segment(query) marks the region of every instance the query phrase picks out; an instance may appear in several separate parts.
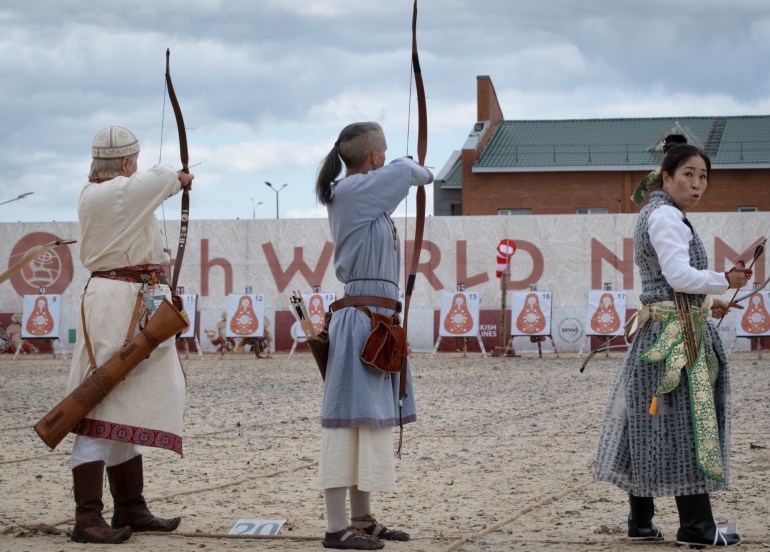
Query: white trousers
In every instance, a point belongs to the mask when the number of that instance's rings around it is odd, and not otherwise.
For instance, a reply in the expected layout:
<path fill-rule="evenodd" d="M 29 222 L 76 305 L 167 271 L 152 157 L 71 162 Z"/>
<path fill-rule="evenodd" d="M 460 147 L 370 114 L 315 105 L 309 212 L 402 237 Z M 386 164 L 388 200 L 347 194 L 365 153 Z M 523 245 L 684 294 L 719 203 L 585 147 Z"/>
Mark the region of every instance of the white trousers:
<path fill-rule="evenodd" d="M 396 490 L 393 433 L 392 427 L 376 428 L 361 426 L 349 428 L 321 428 L 321 452 L 319 462 L 319 486 L 324 489 L 355 486 L 362 492 L 383 491 L 389 492 Z"/>
<path fill-rule="evenodd" d="M 105 439 L 76 435 L 75 438 L 71 458 L 71 467 L 74 468 L 82 464 L 95 461 L 105 461 L 106 468 L 123 463 L 141 454 L 141 449 L 138 445 Z"/>

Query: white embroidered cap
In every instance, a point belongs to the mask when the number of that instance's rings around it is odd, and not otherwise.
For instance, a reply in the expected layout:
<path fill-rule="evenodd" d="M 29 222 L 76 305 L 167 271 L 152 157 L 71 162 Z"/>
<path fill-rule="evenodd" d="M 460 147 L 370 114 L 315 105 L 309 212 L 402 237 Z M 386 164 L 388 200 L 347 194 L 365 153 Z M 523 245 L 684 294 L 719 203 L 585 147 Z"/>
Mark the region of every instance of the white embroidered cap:
<path fill-rule="evenodd" d="M 132 132 L 125 128 L 117 126 L 113 126 L 100 130 L 94 138 L 92 146 L 92 157 L 95 159 L 108 159 L 128 157 L 140 151 L 139 143 L 136 137 Z"/>

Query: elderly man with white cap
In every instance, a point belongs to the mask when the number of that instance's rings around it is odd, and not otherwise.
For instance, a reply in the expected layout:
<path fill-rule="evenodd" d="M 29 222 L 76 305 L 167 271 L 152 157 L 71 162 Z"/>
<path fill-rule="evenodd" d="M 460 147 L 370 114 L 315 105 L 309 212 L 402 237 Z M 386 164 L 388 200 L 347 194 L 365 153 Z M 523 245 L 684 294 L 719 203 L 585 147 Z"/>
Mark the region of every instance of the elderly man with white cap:
<path fill-rule="evenodd" d="M 159 164 L 144 172 L 136 171 L 140 144 L 133 133 L 123 127 L 111 126 L 98 132 L 93 141 L 91 171 L 78 201 L 78 214 L 81 230 L 80 256 L 83 265 L 91 274 L 82 296 L 76 343 L 68 383 L 68 393 L 75 389 L 93 370 L 115 355 L 126 341 L 139 332 L 138 325 L 150 315 L 156 299 L 170 298 L 171 292 L 164 275 L 170 259 L 164 248 L 155 211 L 165 199 L 192 185 L 193 175 Z M 172 531 L 178 527 L 181 518 L 157 519 L 149 510 L 143 495 L 143 469 L 140 445 L 162 448 L 182 454 L 182 423 L 185 395 L 185 379 L 173 342 L 168 341 L 161 345 L 122 382 L 72 430 L 76 434 L 71 459 L 77 519 L 71 537 L 76 542 L 119 543 L 128 539 L 133 531 Z M 114 503 L 111 527 L 103 518 L 102 490 L 105 466 Z M 146 301 L 136 301 L 141 291 Z"/>

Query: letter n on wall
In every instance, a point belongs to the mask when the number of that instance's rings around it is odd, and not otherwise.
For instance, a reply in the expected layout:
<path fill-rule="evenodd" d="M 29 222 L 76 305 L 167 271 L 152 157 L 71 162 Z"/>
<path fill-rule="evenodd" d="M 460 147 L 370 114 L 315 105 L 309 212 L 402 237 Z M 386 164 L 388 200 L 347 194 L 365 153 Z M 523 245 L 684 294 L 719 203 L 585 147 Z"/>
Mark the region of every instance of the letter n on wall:
<path fill-rule="evenodd" d="M 623 277 L 623 289 L 633 289 L 634 285 L 633 277 L 634 273 L 634 261 L 633 240 L 630 238 L 623 238 L 623 254 L 622 258 L 614 254 L 610 249 L 594 238 L 591 238 L 591 289 L 602 289 L 603 280 L 603 261 L 605 261 L 612 267 L 621 273 Z"/>

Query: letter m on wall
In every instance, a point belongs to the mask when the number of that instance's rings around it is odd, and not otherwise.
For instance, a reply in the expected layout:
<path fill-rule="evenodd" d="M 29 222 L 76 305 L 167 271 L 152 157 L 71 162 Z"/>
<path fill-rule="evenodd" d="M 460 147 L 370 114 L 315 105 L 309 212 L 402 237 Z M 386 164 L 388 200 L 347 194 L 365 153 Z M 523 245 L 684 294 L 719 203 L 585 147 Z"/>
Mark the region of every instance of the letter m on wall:
<path fill-rule="evenodd" d="M 601 289 L 604 281 L 613 281 L 603 278 L 604 260 L 611 267 L 621 273 L 623 278 L 623 289 L 629 290 L 634 288 L 633 273 L 634 275 L 634 263 L 633 240 L 630 238 L 623 238 L 623 253 L 621 258 L 615 254 L 607 247 L 597 240 L 593 238 L 591 240 L 591 289 Z"/>

